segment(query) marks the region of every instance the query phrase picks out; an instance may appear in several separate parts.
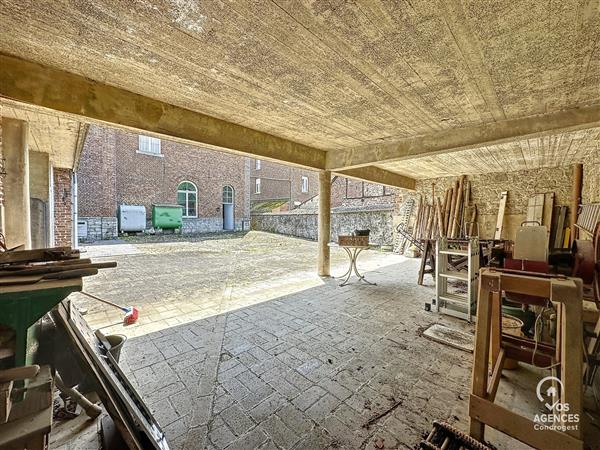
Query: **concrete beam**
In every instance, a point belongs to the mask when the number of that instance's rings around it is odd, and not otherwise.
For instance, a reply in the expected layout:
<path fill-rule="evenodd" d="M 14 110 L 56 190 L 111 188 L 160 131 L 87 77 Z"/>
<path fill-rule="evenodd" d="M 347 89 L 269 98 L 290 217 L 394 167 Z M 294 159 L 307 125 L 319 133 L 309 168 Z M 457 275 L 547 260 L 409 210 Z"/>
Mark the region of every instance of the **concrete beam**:
<path fill-rule="evenodd" d="M 414 179 L 374 166 L 366 166 L 357 168 L 335 171 L 336 174 L 347 177 L 381 184 L 393 187 L 397 187 L 411 190 L 415 190 L 416 183 Z"/>
<path fill-rule="evenodd" d="M 428 135 L 409 138 L 393 143 L 385 143 L 359 147 L 347 150 L 327 153 L 326 168 L 336 172 L 341 170 L 433 155 L 487 146 L 525 139 L 596 127 L 600 126 L 600 105 L 596 105 L 546 114 L 506 120 L 491 123 L 472 127 L 450 129 Z"/>
<path fill-rule="evenodd" d="M 264 159 L 276 160 L 314 169 L 325 169 L 326 152 L 265 133 L 140 95 L 67 72 L 47 67 L 0 53 L 0 96 L 26 103 L 31 104 L 96 121 L 147 132 L 158 135 L 206 145 Z"/>

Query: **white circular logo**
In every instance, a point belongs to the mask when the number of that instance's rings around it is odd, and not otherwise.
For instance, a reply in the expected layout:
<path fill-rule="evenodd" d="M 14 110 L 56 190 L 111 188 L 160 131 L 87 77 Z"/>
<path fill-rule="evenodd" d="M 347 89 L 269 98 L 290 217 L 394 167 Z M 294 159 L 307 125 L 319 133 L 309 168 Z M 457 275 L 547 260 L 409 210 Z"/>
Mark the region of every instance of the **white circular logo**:
<path fill-rule="evenodd" d="M 537 398 L 545 405 L 548 410 L 553 411 L 557 406 L 560 402 L 560 395 L 563 390 L 563 385 L 561 380 L 556 377 L 552 376 L 547 376 L 539 381 L 536 390 Z M 548 384 L 544 391 L 543 389 L 544 384 Z M 550 399 L 550 403 L 546 402 L 546 399 Z M 560 392 L 557 390 L 560 389 Z"/>

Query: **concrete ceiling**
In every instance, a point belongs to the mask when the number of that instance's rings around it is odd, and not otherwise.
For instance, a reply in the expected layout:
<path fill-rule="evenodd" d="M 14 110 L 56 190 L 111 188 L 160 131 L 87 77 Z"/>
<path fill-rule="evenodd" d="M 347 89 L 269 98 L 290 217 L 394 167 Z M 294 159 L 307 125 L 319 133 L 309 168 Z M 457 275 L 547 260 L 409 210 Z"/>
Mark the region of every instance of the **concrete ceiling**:
<path fill-rule="evenodd" d="M 462 174 L 477 174 L 526 170 L 585 162 L 590 163 L 600 163 L 600 128 L 590 129 L 542 137 L 519 140 L 507 143 L 460 151 L 398 161 L 379 165 L 383 169 L 402 173 L 414 178 L 432 178 L 448 176 L 458 176 Z"/>
<path fill-rule="evenodd" d="M 66 1 L 0 0 L 0 52 L 90 79 L 330 153 L 398 142 L 410 138 L 568 110 L 600 105 L 600 6 L 597 1 L 435 1 L 295 1 L 279 0 L 260 2 L 172 0 Z M 516 149 L 524 141 L 516 135 L 514 145 L 502 143 L 459 151 L 466 168 L 456 173 L 509 168 L 536 166 L 538 158 L 523 150 L 521 160 Z M 378 167 L 419 178 L 441 174 L 445 164 L 456 160 L 422 156 L 419 160 L 390 161 Z M 569 159 L 554 150 L 546 152 L 542 165 L 560 165 L 594 150 L 594 131 L 578 144 L 578 154 Z M 570 130 L 558 130 L 530 139 L 568 142 Z"/>
<path fill-rule="evenodd" d="M 25 121 L 29 123 L 29 150 L 49 154 L 49 160 L 53 167 L 74 169 L 85 131 L 85 126 L 76 120 L 68 119 L 61 115 L 54 114 L 50 111 L 42 111 L 38 108 L 3 99 L 0 102 L 0 111 L 2 116 Z"/>

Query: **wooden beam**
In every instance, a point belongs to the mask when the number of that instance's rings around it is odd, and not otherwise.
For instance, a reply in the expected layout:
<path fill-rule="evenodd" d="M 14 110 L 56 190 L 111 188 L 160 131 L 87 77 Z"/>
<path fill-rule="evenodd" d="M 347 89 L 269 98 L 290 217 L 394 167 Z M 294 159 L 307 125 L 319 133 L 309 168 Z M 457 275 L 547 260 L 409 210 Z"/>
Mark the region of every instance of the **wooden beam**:
<path fill-rule="evenodd" d="M 101 122 L 195 143 L 201 143 L 215 148 L 315 169 L 325 169 L 326 152 L 272 135 L 186 109 L 66 72 L 0 53 L 0 96 L 84 118 L 88 122 Z"/>
<path fill-rule="evenodd" d="M 369 166 L 365 167 L 338 171 L 336 173 L 343 176 L 381 184 L 393 187 L 397 187 L 411 190 L 415 190 L 416 183 L 414 179 L 374 166 Z"/>
<path fill-rule="evenodd" d="M 480 422 L 488 425 L 522 442 L 540 449 L 565 448 L 563 449 L 583 450 L 583 442 L 575 437 L 568 434 L 550 429 L 548 430 L 536 430 L 534 427 L 534 422 L 488 400 L 478 397 L 474 395 L 470 395 L 469 407 L 470 415 Z"/>
<path fill-rule="evenodd" d="M 545 114 L 506 120 L 470 127 L 450 129 L 428 135 L 408 138 L 394 143 L 386 143 L 363 146 L 341 151 L 327 153 L 326 167 L 331 170 L 336 171 L 360 167 L 372 164 L 377 164 L 459 151 L 468 149 L 488 146 L 536 137 L 596 127 L 600 126 L 600 105 L 596 105 Z"/>

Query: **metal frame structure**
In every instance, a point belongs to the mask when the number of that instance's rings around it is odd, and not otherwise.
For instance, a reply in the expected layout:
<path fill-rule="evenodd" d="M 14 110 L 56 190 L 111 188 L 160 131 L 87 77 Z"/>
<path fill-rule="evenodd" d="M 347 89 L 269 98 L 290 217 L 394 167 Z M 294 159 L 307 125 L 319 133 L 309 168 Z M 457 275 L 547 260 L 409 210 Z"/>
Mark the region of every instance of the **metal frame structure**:
<path fill-rule="evenodd" d="M 479 238 L 471 238 L 467 240 L 449 240 L 445 236 L 437 239 L 436 248 L 436 298 L 435 311 L 463 319 L 471 322 L 473 318 L 477 300 L 476 291 L 479 271 L 480 251 Z M 448 292 L 448 280 L 460 280 L 467 283 L 467 295 Z M 454 256 L 466 258 L 467 266 L 467 272 L 460 272 L 451 268 L 449 258 Z"/>

